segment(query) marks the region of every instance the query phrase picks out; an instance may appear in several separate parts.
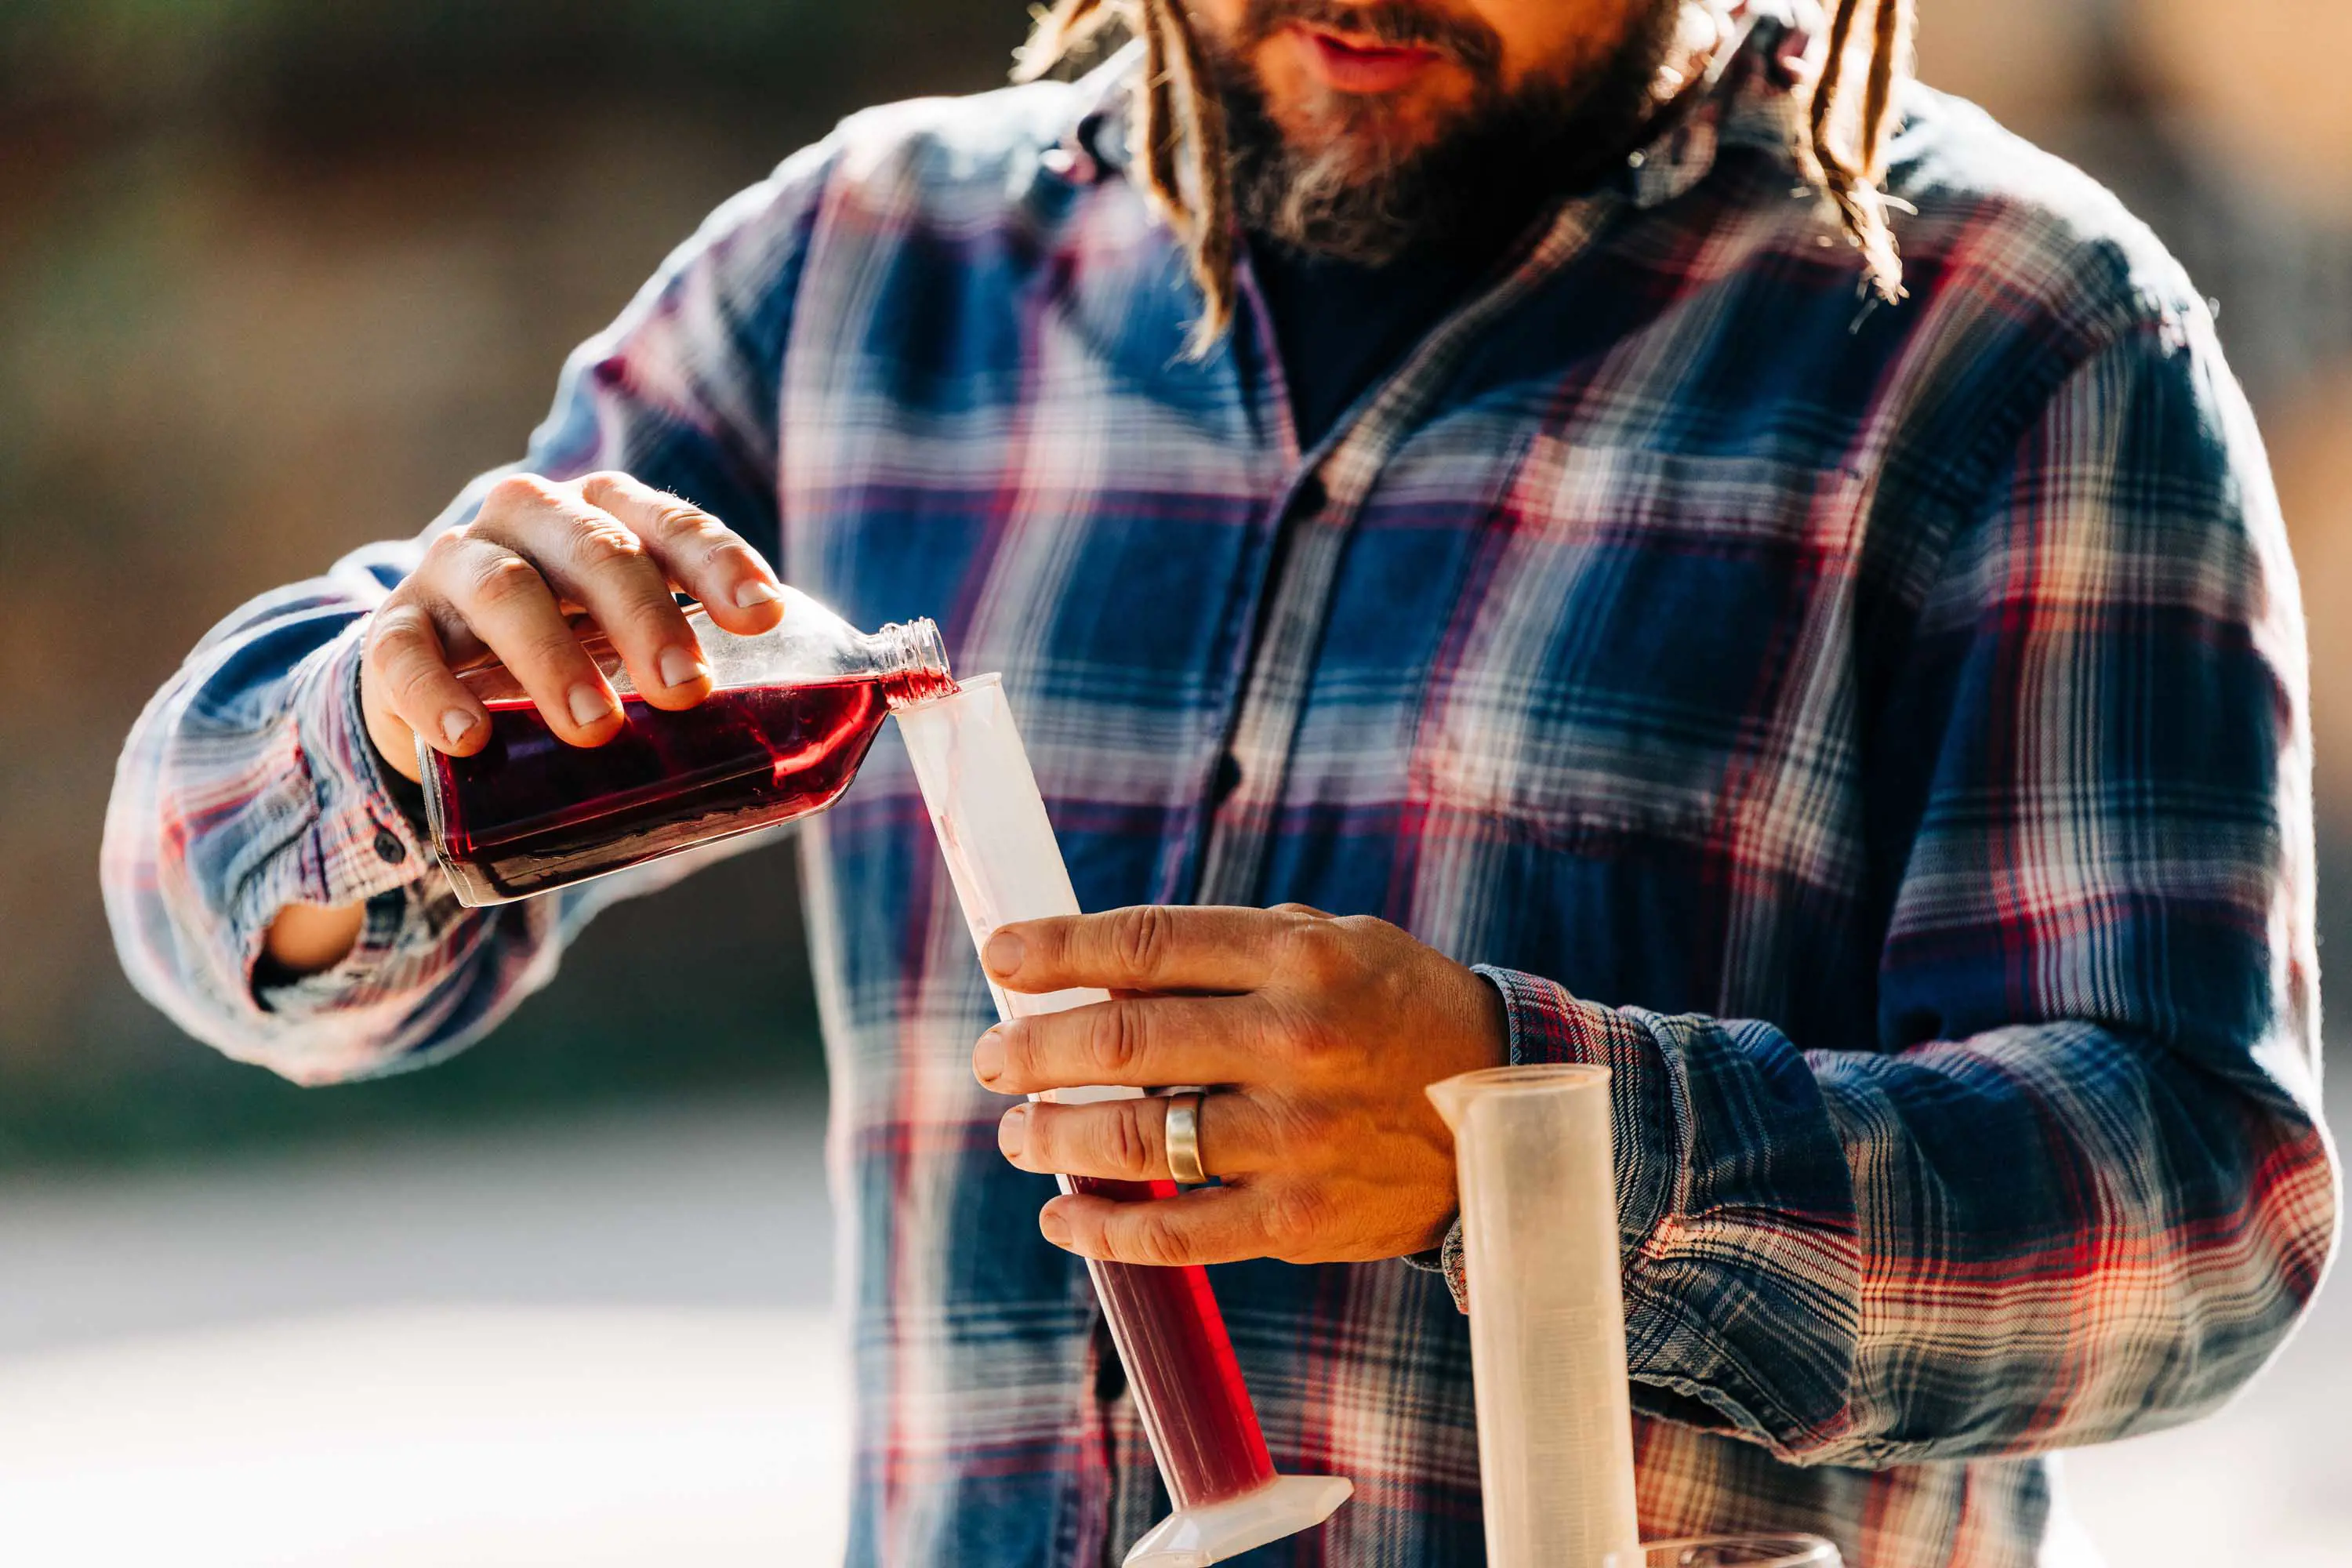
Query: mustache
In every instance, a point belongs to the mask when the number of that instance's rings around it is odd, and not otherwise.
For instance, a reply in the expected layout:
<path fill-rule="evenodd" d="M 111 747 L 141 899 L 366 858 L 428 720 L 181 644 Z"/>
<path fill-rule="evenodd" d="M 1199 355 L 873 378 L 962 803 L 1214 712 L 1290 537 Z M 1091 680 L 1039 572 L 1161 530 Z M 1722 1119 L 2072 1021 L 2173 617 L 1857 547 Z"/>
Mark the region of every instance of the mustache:
<path fill-rule="evenodd" d="M 1478 77 L 1491 80 L 1499 72 L 1502 41 L 1490 26 L 1475 17 L 1449 15 L 1409 0 L 1370 0 L 1367 3 L 1349 3 L 1346 0 L 1248 0 L 1240 31 L 1244 47 L 1258 45 L 1285 26 L 1306 25 L 1376 46 L 1394 47 L 1425 47 L 1446 52 Z"/>

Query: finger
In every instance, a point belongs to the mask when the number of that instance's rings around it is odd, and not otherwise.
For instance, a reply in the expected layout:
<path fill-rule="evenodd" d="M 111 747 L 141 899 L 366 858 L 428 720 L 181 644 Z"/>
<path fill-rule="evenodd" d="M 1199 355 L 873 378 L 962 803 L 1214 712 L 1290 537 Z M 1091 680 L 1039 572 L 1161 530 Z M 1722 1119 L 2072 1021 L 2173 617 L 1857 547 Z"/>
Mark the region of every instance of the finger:
<path fill-rule="evenodd" d="M 709 693 L 712 679 L 702 650 L 671 591 L 667 575 L 636 533 L 624 521 L 569 489 L 525 475 L 502 481 L 469 533 L 478 542 L 504 547 L 530 562 L 558 597 L 558 609 L 575 604 L 587 613 L 624 661 L 637 689 L 652 706 L 672 710 L 693 707 Z"/>
<path fill-rule="evenodd" d="M 988 971 L 1005 987 L 1028 994 L 1083 986 L 1151 992 L 1194 991 L 1237 993 L 1256 989 L 1270 977 L 1270 956 L 1286 923 L 1308 917 L 1234 907 L 1192 908 L 1148 905 L 1094 914 L 1010 923 L 992 934 L 982 955 Z"/>
<path fill-rule="evenodd" d="M 1248 1082 L 1264 1079 L 1274 1052 L 1270 1011 L 1251 997 L 1154 997 L 1101 1002 L 1059 1013 L 1006 1022 L 983 1035 L 973 1052 L 973 1071 L 983 1086 L 1003 1094 L 1030 1094 L 1081 1086 L 1118 1085 L 1146 1088 L 1167 1084 Z"/>
<path fill-rule="evenodd" d="M 619 704 L 604 675 L 581 645 L 575 630 L 562 614 L 553 593 L 534 564 L 513 552 L 477 536 L 463 540 L 451 553 L 446 606 L 493 652 L 532 700 L 558 737 L 571 744 L 592 747 L 611 739 L 624 726 Z"/>
<path fill-rule="evenodd" d="M 1150 1097 L 1066 1106 L 1043 1102 L 1016 1104 L 1001 1121 L 999 1133 L 1000 1151 L 1017 1167 L 1033 1172 L 1140 1182 L 1173 1180 L 1166 1152 L 1167 1098 Z M 1264 1170 L 1275 1152 L 1272 1123 L 1253 1100 L 1240 1093 L 1203 1095 L 1198 1115 L 1202 1168 L 1220 1179 Z"/>
<path fill-rule="evenodd" d="M 1299 1189 L 1236 1185 L 1201 1189 L 1171 1198 L 1120 1200 L 1081 1194 L 1060 1195 L 1045 1205 L 1039 1215 L 1040 1231 L 1049 1242 L 1085 1257 L 1109 1261 L 1160 1267 L 1217 1263 L 1267 1257 L 1283 1258 L 1313 1249 L 1314 1238 L 1296 1233 L 1285 1215 L 1293 1205 L 1281 1194 Z"/>
<path fill-rule="evenodd" d="M 721 628 L 740 635 L 755 635 L 773 628 L 782 616 L 782 589 L 769 565 L 747 542 L 718 520 L 678 497 L 622 473 L 600 473 L 583 481 L 583 495 L 632 528 L 671 582 L 700 602 Z"/>
<path fill-rule="evenodd" d="M 408 775 L 415 767 L 414 739 L 420 734 L 437 750 L 457 757 L 478 752 L 489 737 L 488 713 L 479 701 L 449 669 L 444 643 L 428 612 L 415 601 L 394 600 L 376 612 L 370 626 L 362 669 L 362 709 L 377 748 L 394 768 Z M 379 709 L 386 710 L 406 734 L 385 732 Z"/>

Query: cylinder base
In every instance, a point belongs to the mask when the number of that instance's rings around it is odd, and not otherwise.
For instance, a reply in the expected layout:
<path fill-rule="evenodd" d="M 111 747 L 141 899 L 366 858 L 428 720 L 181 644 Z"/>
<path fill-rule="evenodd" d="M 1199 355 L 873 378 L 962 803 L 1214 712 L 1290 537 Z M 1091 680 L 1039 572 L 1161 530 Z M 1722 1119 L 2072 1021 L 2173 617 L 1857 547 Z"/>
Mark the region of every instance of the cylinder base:
<path fill-rule="evenodd" d="M 1124 1568 L 1202 1568 L 1321 1523 L 1352 1494 L 1352 1482 L 1344 1477 L 1278 1477 L 1259 1489 L 1224 1502 L 1175 1511 L 1141 1538 L 1124 1558 Z"/>

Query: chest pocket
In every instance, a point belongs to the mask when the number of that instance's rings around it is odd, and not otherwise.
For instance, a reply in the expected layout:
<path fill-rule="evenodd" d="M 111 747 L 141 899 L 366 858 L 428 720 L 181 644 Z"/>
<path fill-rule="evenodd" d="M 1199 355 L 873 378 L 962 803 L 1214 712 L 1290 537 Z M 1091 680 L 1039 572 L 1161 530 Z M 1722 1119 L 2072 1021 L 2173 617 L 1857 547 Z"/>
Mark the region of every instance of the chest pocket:
<path fill-rule="evenodd" d="M 1695 843 L 1748 864 L 1803 855 L 1804 817 L 1832 809 L 1853 759 L 1847 618 L 1864 480 L 1847 470 L 1810 468 L 1763 458 L 1679 456 L 1539 440 L 1481 542 L 1433 669 L 1414 750 L 1413 784 L 1424 809 L 1490 837 L 1543 845 L 1622 835 Z"/>

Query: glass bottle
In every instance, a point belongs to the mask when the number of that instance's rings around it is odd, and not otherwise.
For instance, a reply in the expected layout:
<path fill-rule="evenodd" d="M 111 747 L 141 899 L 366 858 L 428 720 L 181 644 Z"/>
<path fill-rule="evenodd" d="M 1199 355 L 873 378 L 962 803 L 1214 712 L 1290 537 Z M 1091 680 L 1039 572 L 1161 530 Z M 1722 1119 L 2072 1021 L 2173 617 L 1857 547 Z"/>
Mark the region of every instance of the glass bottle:
<path fill-rule="evenodd" d="M 621 700 L 625 727 L 605 744 L 583 749 L 558 740 L 511 673 L 494 660 L 458 672 L 491 713 L 491 740 L 472 757 L 450 757 L 418 742 L 431 841 L 462 902 L 479 907 L 527 897 L 824 809 L 847 788 L 891 707 L 953 689 L 941 637 L 930 619 L 887 626 L 871 636 L 858 632 L 821 605 L 787 586 L 782 623 L 767 634 L 741 637 L 719 628 L 698 605 L 686 610 L 713 677 L 713 691 L 699 706 L 669 712 L 646 703 L 608 640 L 593 632 L 581 639 Z"/>

